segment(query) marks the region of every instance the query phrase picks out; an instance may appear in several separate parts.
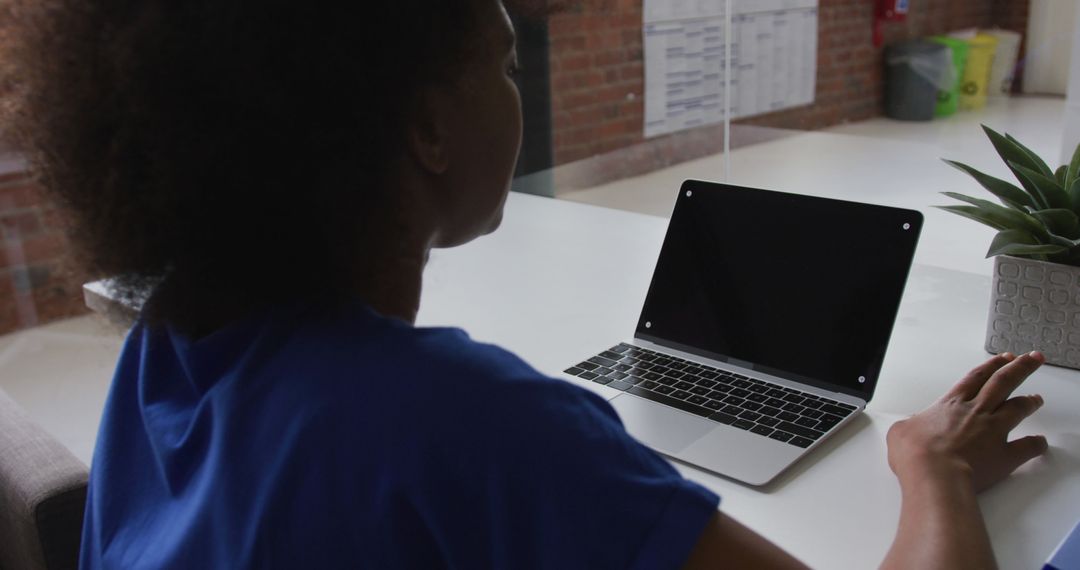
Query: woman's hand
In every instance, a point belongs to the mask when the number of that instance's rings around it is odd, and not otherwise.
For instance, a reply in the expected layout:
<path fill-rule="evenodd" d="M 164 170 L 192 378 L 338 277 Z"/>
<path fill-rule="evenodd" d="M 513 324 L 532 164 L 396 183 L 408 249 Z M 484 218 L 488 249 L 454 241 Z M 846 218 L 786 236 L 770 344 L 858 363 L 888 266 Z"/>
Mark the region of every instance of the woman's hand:
<path fill-rule="evenodd" d="M 987 489 L 1010 474 L 1019 466 L 1047 451 L 1047 442 L 1044 436 L 1029 436 L 1008 442 L 1008 435 L 1022 421 L 1042 406 L 1044 400 L 1038 395 L 1010 397 L 1020 384 L 1044 362 L 1044 357 L 1037 351 L 1017 357 L 1006 353 L 990 359 L 970 372 L 940 399 L 925 411 L 893 425 L 887 436 L 889 465 L 903 484 L 928 477 L 951 476 L 959 472 L 969 476 L 976 492 Z"/>

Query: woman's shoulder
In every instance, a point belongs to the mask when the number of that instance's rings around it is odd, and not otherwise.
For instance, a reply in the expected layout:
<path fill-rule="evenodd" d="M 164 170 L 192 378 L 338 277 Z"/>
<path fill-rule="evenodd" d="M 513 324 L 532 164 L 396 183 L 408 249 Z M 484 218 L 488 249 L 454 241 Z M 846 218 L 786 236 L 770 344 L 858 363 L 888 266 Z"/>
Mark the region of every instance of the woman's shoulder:
<path fill-rule="evenodd" d="M 448 402 L 467 408 L 486 405 L 494 398 L 517 398 L 518 393 L 529 392 L 537 399 L 581 398 L 587 391 L 543 374 L 517 355 L 494 344 L 475 341 L 461 328 L 445 327 L 415 327 L 403 321 L 382 316 L 366 308 L 361 308 L 348 315 L 295 328 L 281 350 L 275 352 L 270 368 L 277 371 L 290 368 L 294 374 L 302 372 L 338 401 L 370 397 L 397 405 L 437 407 Z"/>

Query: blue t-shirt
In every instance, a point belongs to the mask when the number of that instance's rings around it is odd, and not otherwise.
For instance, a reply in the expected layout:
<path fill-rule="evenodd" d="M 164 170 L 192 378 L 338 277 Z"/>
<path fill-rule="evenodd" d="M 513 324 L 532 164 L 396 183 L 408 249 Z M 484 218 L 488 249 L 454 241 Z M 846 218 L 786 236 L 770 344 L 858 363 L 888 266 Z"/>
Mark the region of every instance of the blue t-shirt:
<path fill-rule="evenodd" d="M 545 377 L 506 350 L 472 341 L 458 329 L 416 328 L 356 306 L 333 318 L 316 318 L 299 308 L 272 310 L 194 342 L 175 332 L 136 325 L 125 343 L 104 415 L 92 467 L 81 555 L 81 568 L 633 568 L 674 568 L 682 564 L 718 505 L 718 496 L 680 476 L 666 461 L 628 436 L 612 408 L 602 398 L 566 382 Z"/>

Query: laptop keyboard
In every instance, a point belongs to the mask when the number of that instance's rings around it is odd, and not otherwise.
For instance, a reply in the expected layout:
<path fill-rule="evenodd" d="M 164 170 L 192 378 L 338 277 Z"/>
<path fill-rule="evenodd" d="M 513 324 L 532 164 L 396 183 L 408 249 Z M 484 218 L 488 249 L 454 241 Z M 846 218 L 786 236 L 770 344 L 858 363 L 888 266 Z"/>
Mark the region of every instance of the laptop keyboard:
<path fill-rule="evenodd" d="M 646 349 L 622 343 L 564 371 L 568 374 L 595 382 L 762 436 L 803 448 L 808 447 L 858 408 L 851 405 Z"/>

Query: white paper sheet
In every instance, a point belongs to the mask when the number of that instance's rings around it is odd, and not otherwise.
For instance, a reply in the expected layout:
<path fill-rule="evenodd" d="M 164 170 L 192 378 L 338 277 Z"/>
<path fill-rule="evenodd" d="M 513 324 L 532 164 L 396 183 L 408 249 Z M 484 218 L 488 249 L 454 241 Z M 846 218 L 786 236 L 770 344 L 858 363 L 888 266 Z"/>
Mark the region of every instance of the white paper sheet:
<path fill-rule="evenodd" d="M 725 19 L 723 2 L 716 0 L 646 0 L 644 6 L 645 109 L 645 136 L 650 137 L 723 121 L 725 92 Z M 739 118 L 812 103 L 816 80 L 818 0 L 735 0 L 733 6 L 732 33 L 731 116 Z"/>

